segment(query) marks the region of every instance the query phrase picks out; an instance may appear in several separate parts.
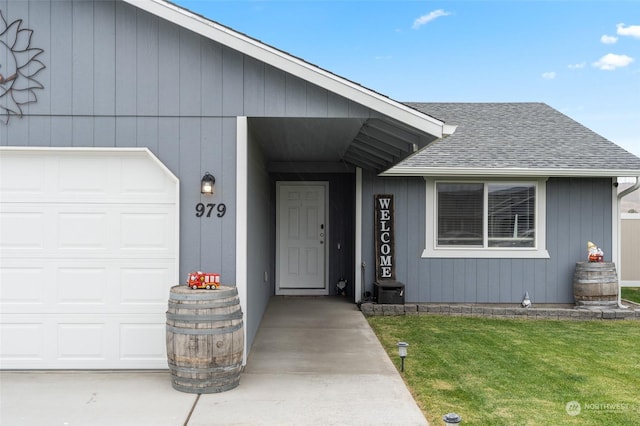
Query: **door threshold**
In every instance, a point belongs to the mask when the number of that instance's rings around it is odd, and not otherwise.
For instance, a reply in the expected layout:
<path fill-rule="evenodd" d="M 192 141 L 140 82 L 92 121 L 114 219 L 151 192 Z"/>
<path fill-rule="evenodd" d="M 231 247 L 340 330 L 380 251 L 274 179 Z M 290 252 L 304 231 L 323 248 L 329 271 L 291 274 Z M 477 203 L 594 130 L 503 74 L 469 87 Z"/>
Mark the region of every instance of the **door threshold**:
<path fill-rule="evenodd" d="M 276 295 L 283 296 L 322 296 L 329 295 L 328 289 L 319 289 L 315 290 L 305 289 L 276 289 Z"/>

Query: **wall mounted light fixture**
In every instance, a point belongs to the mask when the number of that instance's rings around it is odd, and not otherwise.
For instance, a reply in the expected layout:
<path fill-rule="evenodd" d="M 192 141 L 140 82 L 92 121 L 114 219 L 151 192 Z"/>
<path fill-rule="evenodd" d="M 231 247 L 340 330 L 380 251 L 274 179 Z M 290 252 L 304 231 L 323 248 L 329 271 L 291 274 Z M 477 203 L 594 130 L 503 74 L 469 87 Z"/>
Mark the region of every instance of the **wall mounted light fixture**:
<path fill-rule="evenodd" d="M 206 172 L 202 178 L 201 183 L 201 193 L 207 195 L 213 195 L 214 193 L 215 177 L 213 176 L 208 172 Z"/>

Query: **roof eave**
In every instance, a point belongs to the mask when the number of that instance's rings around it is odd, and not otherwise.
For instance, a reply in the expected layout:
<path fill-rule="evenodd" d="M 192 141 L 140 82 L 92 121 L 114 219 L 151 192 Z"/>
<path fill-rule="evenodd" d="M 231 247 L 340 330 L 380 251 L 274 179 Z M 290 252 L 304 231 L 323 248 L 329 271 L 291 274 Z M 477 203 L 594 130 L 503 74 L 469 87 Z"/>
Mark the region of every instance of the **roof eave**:
<path fill-rule="evenodd" d="M 551 177 L 635 177 L 640 176 L 640 169 L 586 169 L 540 168 L 439 168 L 417 167 L 401 167 L 395 166 L 381 173 L 380 176 L 407 176 L 440 177 Z"/>
<path fill-rule="evenodd" d="M 163 0 L 122 0 L 129 4 L 221 44 L 310 82 L 331 92 L 338 94 L 407 125 L 439 138 L 443 135 L 443 122 L 348 80 L 340 77 L 284 52 L 214 22 L 180 7 Z"/>

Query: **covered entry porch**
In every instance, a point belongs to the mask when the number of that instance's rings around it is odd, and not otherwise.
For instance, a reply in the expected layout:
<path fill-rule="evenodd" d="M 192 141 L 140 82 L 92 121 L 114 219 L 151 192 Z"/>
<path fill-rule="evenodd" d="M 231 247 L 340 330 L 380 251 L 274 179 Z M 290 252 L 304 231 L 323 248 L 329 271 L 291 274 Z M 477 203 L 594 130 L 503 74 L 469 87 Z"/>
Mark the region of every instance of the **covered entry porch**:
<path fill-rule="evenodd" d="M 340 291 L 336 288 L 339 281 L 346 281 L 345 298 L 352 302 L 360 302 L 361 288 L 360 266 L 362 262 L 362 172 L 379 173 L 434 140 L 436 136 L 388 117 L 373 117 L 370 110 L 361 114 L 370 117 L 338 118 L 273 118 L 237 117 L 237 200 L 238 204 L 237 225 L 237 282 L 242 305 L 246 307 L 247 353 L 250 349 L 270 297 L 276 294 L 295 295 L 333 295 Z M 284 185 L 308 185 L 324 187 L 324 217 L 313 225 L 312 233 L 318 241 L 313 250 L 321 252 L 317 269 L 322 273 L 321 284 L 308 289 L 304 284 L 284 284 L 282 258 L 287 256 L 287 246 L 279 229 L 292 223 L 279 212 L 286 210 L 278 191 Z"/>

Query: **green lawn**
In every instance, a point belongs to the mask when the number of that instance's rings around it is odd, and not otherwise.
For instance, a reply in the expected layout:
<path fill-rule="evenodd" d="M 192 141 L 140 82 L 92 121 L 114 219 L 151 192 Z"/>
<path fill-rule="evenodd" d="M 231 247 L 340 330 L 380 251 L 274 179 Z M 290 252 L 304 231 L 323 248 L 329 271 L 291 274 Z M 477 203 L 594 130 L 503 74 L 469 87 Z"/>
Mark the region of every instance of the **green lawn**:
<path fill-rule="evenodd" d="M 628 300 L 633 302 L 640 303 L 640 287 L 622 287 L 621 290 L 621 298 L 624 299 Z"/>
<path fill-rule="evenodd" d="M 378 316 L 367 318 L 392 360 L 400 369 L 400 362 L 396 345 L 399 340 L 410 343 L 406 360 L 404 378 L 431 425 L 443 424 L 441 418 L 445 413 L 455 412 L 463 417 L 463 424 L 490 425 L 605 425 L 640 424 L 640 322 L 627 320 L 615 321 L 580 321 L 496 319 L 441 316 Z M 580 404 L 581 412 L 573 417 L 568 414 L 566 407 L 573 400 Z"/>

